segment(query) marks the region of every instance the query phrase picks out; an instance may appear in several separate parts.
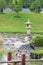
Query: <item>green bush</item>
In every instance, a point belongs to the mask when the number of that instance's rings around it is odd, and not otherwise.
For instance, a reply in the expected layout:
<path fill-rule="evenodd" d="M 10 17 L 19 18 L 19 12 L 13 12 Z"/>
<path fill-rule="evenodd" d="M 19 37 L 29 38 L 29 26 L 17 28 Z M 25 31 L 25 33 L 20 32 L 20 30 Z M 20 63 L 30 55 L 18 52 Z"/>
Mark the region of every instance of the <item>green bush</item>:
<path fill-rule="evenodd" d="M 43 37 L 41 36 L 36 36 L 36 37 L 31 39 L 31 42 L 36 46 L 43 46 Z"/>

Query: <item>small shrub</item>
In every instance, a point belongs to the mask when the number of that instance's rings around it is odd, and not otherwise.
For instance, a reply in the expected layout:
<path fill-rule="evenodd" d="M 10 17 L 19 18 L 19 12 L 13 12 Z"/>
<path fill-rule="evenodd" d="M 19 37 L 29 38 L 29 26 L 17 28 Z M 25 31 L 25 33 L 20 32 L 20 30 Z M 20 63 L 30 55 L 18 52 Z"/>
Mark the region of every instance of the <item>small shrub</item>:
<path fill-rule="evenodd" d="M 36 46 L 43 46 L 43 37 L 41 36 L 36 36 L 35 38 L 31 39 L 31 42 Z"/>

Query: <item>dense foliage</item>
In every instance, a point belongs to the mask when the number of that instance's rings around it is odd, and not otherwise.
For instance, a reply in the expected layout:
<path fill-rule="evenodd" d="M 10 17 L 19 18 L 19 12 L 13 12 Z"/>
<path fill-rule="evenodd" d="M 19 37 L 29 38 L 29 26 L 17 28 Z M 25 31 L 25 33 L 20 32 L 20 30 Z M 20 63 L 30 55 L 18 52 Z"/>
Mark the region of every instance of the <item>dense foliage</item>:
<path fill-rule="evenodd" d="M 23 7 L 29 7 L 35 2 L 33 1 L 37 1 L 36 0 L 22 0 L 23 4 Z M 43 0 L 38 0 L 37 0 L 39 2 L 40 1 L 41 6 L 43 7 Z"/>
<path fill-rule="evenodd" d="M 39 13 L 41 11 L 41 7 L 40 0 L 35 0 L 37 1 L 34 1 L 30 7 L 30 10 L 34 12 Z"/>
<path fill-rule="evenodd" d="M 43 46 L 43 36 L 37 36 L 30 41 L 36 46 Z"/>
<path fill-rule="evenodd" d="M 7 7 L 9 7 L 9 3 L 13 0 L 0 0 L 0 12 L 3 12 L 3 9 Z"/>
<path fill-rule="evenodd" d="M 30 3 L 30 1 L 28 0 L 22 0 L 23 6 L 24 7 L 29 7 Z"/>
<path fill-rule="evenodd" d="M 21 9 L 21 3 L 23 8 L 24 6 L 25 8 L 29 7 L 31 11 L 40 12 L 41 11 L 41 7 L 43 7 L 43 0 L 5 0 L 0 0 L 0 12 L 3 12 L 3 8 L 8 7 L 12 7 L 15 8 L 14 10 L 17 12 L 17 10 L 20 11 Z M 18 3 L 15 4 L 15 1 L 16 1 L 20 4 L 16 4 Z M 14 6 L 14 7 L 13 6 L 14 3 L 15 5 Z"/>
<path fill-rule="evenodd" d="M 5 8 L 5 3 L 6 5 L 5 0 L 0 0 L 0 12 L 3 12 L 3 8 Z"/>

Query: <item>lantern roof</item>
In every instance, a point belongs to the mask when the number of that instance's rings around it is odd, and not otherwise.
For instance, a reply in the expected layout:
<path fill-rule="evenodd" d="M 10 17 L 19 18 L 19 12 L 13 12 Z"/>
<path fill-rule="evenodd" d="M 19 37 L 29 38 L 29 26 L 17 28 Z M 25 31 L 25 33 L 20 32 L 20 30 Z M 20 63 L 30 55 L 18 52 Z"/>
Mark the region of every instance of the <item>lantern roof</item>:
<path fill-rule="evenodd" d="M 28 18 L 28 21 L 25 23 L 31 25 L 32 24 L 29 20 Z"/>

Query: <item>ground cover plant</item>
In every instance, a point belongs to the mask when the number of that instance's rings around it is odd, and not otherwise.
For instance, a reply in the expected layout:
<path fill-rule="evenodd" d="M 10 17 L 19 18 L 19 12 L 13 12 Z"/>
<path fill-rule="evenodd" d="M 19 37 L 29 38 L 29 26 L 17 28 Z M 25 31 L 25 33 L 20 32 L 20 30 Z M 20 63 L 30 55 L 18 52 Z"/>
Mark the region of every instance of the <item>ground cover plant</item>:
<path fill-rule="evenodd" d="M 43 54 L 43 50 L 33 50 L 32 53 L 37 54 Z"/>

